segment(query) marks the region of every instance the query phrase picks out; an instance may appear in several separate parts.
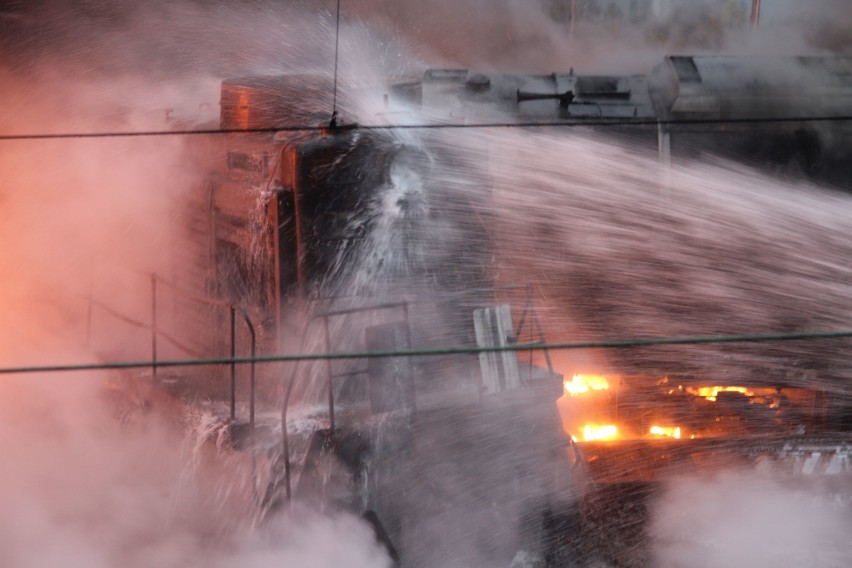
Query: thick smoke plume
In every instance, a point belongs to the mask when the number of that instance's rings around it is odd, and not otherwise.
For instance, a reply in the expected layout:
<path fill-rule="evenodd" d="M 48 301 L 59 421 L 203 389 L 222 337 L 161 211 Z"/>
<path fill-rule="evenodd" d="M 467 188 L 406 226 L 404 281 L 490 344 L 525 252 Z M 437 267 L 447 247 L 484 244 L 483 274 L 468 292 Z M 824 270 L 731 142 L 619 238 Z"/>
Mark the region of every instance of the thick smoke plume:
<path fill-rule="evenodd" d="M 7 513 L 0 527 L 0 564 L 7 566 L 165 566 L 294 565 L 381 567 L 389 562 L 368 527 L 357 518 L 301 516 L 295 524 L 283 519 L 257 532 L 257 488 L 252 489 L 251 461 L 215 444 L 217 421 L 174 400 L 145 389 L 145 376 L 78 374 L 4 376 L 0 385 L 0 410 L 6 421 L 0 440 L 5 465 L 0 471 L 0 502 Z M 113 311 L 145 325 L 150 322 L 150 274 L 180 282 L 189 261 L 185 255 L 187 205 L 205 174 L 196 161 L 197 140 L 167 136 L 6 141 L 0 153 L 0 247 L 0 301 L 4 305 L 0 360 L 4 366 L 147 359 L 150 355 L 150 332 L 113 315 Z M 281 12 L 263 15 L 253 10 L 194 6 L 81 4 L 73 6 L 49 2 L 9 7 L 1 19 L 3 48 L 0 129 L 4 134 L 161 130 L 217 124 L 218 83 L 224 75 L 312 66 L 308 16 L 287 20 Z M 317 26 L 330 38 L 323 14 Z"/>
<path fill-rule="evenodd" d="M 572 67 L 579 71 L 596 73 L 633 71 L 651 66 L 668 53 L 732 53 L 794 54 L 848 50 L 850 6 L 842 0 L 780 6 L 764 10 L 763 24 L 756 29 L 749 25 L 751 2 L 714 0 L 655 2 L 624 2 L 601 0 L 462 0 L 433 0 L 427 3 L 404 3 L 389 1 L 352 0 L 342 6 L 393 36 L 406 38 L 413 51 L 421 60 L 484 70 L 515 70 L 542 72 L 566 71 Z"/>
<path fill-rule="evenodd" d="M 342 516 L 324 518 L 308 515 L 267 525 L 263 531 L 253 530 L 254 510 L 248 460 L 211 448 L 203 437 L 187 436 L 185 418 L 159 399 L 143 404 L 128 394 L 133 389 L 104 390 L 101 381 L 70 375 L 55 377 L 31 374 L 28 379 L 5 379 L 0 388 L 0 411 L 5 418 L 0 445 L 4 458 L 0 504 L 5 512 L 0 524 L 0 564 L 12 567 L 46 567 L 59 565 L 96 568 L 120 565 L 129 567 L 252 566 L 306 565 L 329 568 L 345 565 L 361 568 L 379 568 L 389 565 L 382 549 L 373 543 L 371 531 L 358 518 Z"/>

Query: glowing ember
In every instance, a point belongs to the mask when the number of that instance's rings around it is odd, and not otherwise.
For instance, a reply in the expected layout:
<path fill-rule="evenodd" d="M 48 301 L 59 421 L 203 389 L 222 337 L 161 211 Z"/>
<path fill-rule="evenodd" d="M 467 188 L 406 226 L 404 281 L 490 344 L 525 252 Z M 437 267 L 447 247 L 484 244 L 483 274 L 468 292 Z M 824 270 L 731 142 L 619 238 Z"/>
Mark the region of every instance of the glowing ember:
<path fill-rule="evenodd" d="M 603 440 L 612 440 L 617 438 L 618 433 L 616 425 L 598 425 L 586 424 L 583 429 L 583 437 L 584 441 Z"/>
<path fill-rule="evenodd" d="M 652 435 L 669 437 L 677 439 L 681 438 L 681 427 L 663 427 L 655 425 L 650 427 L 650 434 Z"/>
<path fill-rule="evenodd" d="M 754 396 L 754 392 L 752 390 L 745 387 L 737 386 L 712 386 L 710 387 L 700 387 L 696 388 L 692 387 L 686 387 L 687 392 L 696 396 L 703 397 L 710 401 L 715 401 L 719 392 L 735 392 L 743 394 L 746 396 Z"/>
<path fill-rule="evenodd" d="M 606 377 L 599 375 L 589 375 L 575 374 L 571 381 L 566 380 L 564 383 L 565 392 L 571 396 L 575 396 L 592 391 L 606 390 L 610 387 Z"/>

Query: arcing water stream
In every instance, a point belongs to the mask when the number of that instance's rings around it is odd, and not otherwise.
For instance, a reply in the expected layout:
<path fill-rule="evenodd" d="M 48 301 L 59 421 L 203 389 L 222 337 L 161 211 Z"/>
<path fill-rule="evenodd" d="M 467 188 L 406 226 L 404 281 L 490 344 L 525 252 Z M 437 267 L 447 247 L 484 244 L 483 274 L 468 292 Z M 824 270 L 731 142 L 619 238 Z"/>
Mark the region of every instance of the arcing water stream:
<path fill-rule="evenodd" d="M 453 155 L 470 167 L 442 169 L 440 160 L 412 175 L 391 179 L 365 221 L 365 255 L 352 265 L 360 293 L 407 299 L 415 305 L 449 293 L 440 276 L 466 270 L 463 256 L 446 252 L 478 248 L 482 242 L 469 240 L 462 227 L 485 224 L 495 258 L 480 261 L 496 270 L 496 290 L 507 284 L 532 284 L 541 310 L 548 341 L 625 338 L 702 336 L 844 328 L 850 311 L 847 252 L 852 236 L 845 223 L 852 201 L 846 193 L 772 175 L 712 156 L 661 166 L 654 151 L 625 145 L 601 133 L 562 130 L 485 130 L 462 131 L 431 137 L 422 150 Z M 793 481 L 774 466 L 708 461 L 672 468 L 650 490 L 640 463 L 626 453 L 606 474 L 639 483 L 584 499 L 585 515 L 601 534 L 579 533 L 590 544 L 575 553 L 580 566 L 708 566 L 842 565 L 852 552 L 839 535 L 850 527 L 847 449 L 835 455 L 823 451 L 827 458 L 791 466 L 798 472 L 826 473 Z M 813 433 L 812 424 L 778 416 L 779 385 L 793 399 L 816 388 L 830 396 L 831 428 L 844 430 L 852 398 L 847 383 L 846 340 L 817 340 L 779 344 L 682 346 L 551 353 L 556 369 L 566 377 L 595 373 L 612 395 L 572 399 L 569 389 L 560 403 L 565 431 L 583 440 L 584 422 L 612 423 L 609 438 L 643 440 L 669 437 L 712 440 L 727 452 L 750 448 L 745 433 L 772 438 Z M 520 424 L 542 409 L 517 407 L 493 433 L 478 431 L 475 445 L 502 447 L 501 461 L 494 463 L 482 452 L 466 472 L 437 467 L 432 459 L 419 465 L 418 485 L 407 490 L 408 505 L 415 511 L 432 498 L 418 490 L 420 482 L 454 502 L 468 502 L 471 475 L 487 484 L 477 488 L 499 500 L 506 490 L 491 473 L 525 467 L 547 469 L 551 464 L 537 461 Z M 421 539 L 444 539 L 440 554 L 408 542 L 417 566 L 445 565 L 449 556 L 472 566 L 493 561 L 489 554 L 516 536 L 505 508 L 496 521 L 473 503 L 454 512 L 453 522 L 489 533 L 488 539 L 471 529 L 461 544 L 432 523 L 423 524 Z M 733 419 L 712 409 L 716 398 L 733 398 L 718 392 L 747 393 L 752 417 Z M 446 202 L 435 198 L 448 187 L 476 196 L 479 210 L 441 208 Z M 788 535 L 765 550 L 751 538 L 737 538 L 738 532 Z M 472 427 L 448 414 L 443 436 L 452 437 Z M 663 383 L 687 393 L 667 404 L 655 391 Z M 343 338 L 367 324 L 351 322 L 334 332 Z M 314 402 L 322 399 L 324 374 L 315 374 Z M 536 564 L 536 554 L 522 549 L 516 560 Z M 713 506 L 713 492 L 726 495 L 721 511 Z M 464 383 L 465 377 L 446 373 L 445 382 Z M 423 275 L 406 282 L 398 278 L 401 273 Z M 405 200 L 418 205 L 407 219 Z M 704 414 L 716 419 L 715 426 L 700 423 Z M 454 463 L 470 458 L 447 451 Z M 698 389 L 692 385 L 748 385 Z M 435 330 L 413 316 L 413 326 Z M 337 284 L 344 290 L 351 284 L 344 275 Z M 587 423 L 584 442 L 594 440 Z M 678 527 L 679 517 L 691 528 Z M 409 147 L 420 143 L 407 136 Z"/>

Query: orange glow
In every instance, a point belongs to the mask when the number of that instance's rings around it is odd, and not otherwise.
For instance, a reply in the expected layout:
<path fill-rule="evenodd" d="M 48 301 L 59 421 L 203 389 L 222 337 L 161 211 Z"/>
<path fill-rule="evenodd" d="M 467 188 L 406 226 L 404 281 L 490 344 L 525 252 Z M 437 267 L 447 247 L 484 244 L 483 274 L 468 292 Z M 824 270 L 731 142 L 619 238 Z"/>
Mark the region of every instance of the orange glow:
<path fill-rule="evenodd" d="M 612 440 L 617 438 L 618 434 L 617 427 L 614 425 L 600 425 L 586 424 L 583 429 L 583 441 L 604 440 Z"/>
<path fill-rule="evenodd" d="M 652 435 L 669 437 L 677 439 L 681 438 L 681 427 L 664 427 L 655 425 L 651 427 L 649 433 Z"/>
<path fill-rule="evenodd" d="M 747 396 L 754 396 L 754 392 L 746 387 L 736 386 L 712 386 L 710 387 L 686 387 L 686 391 L 690 394 L 705 398 L 710 401 L 715 401 L 719 392 L 736 392 L 741 393 Z"/>
<path fill-rule="evenodd" d="M 589 375 L 575 374 L 571 381 L 565 380 L 564 385 L 565 393 L 571 396 L 575 396 L 592 391 L 606 390 L 610 387 L 606 377 L 599 375 Z"/>
<path fill-rule="evenodd" d="M 250 117 L 249 94 L 244 91 L 240 91 L 237 106 L 237 124 L 239 128 L 249 128 L 250 124 Z"/>

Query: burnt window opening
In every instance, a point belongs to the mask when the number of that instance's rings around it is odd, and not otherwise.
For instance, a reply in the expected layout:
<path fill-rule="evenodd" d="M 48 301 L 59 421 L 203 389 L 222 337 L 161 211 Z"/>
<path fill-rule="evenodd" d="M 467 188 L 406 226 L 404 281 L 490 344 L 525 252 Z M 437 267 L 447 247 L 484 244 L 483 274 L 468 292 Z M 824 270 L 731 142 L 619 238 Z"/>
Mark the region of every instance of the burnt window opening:
<path fill-rule="evenodd" d="M 227 166 L 230 173 L 240 172 L 250 174 L 267 175 L 269 167 L 269 157 L 266 152 L 256 153 L 250 153 L 235 151 L 229 151 L 227 154 Z"/>

